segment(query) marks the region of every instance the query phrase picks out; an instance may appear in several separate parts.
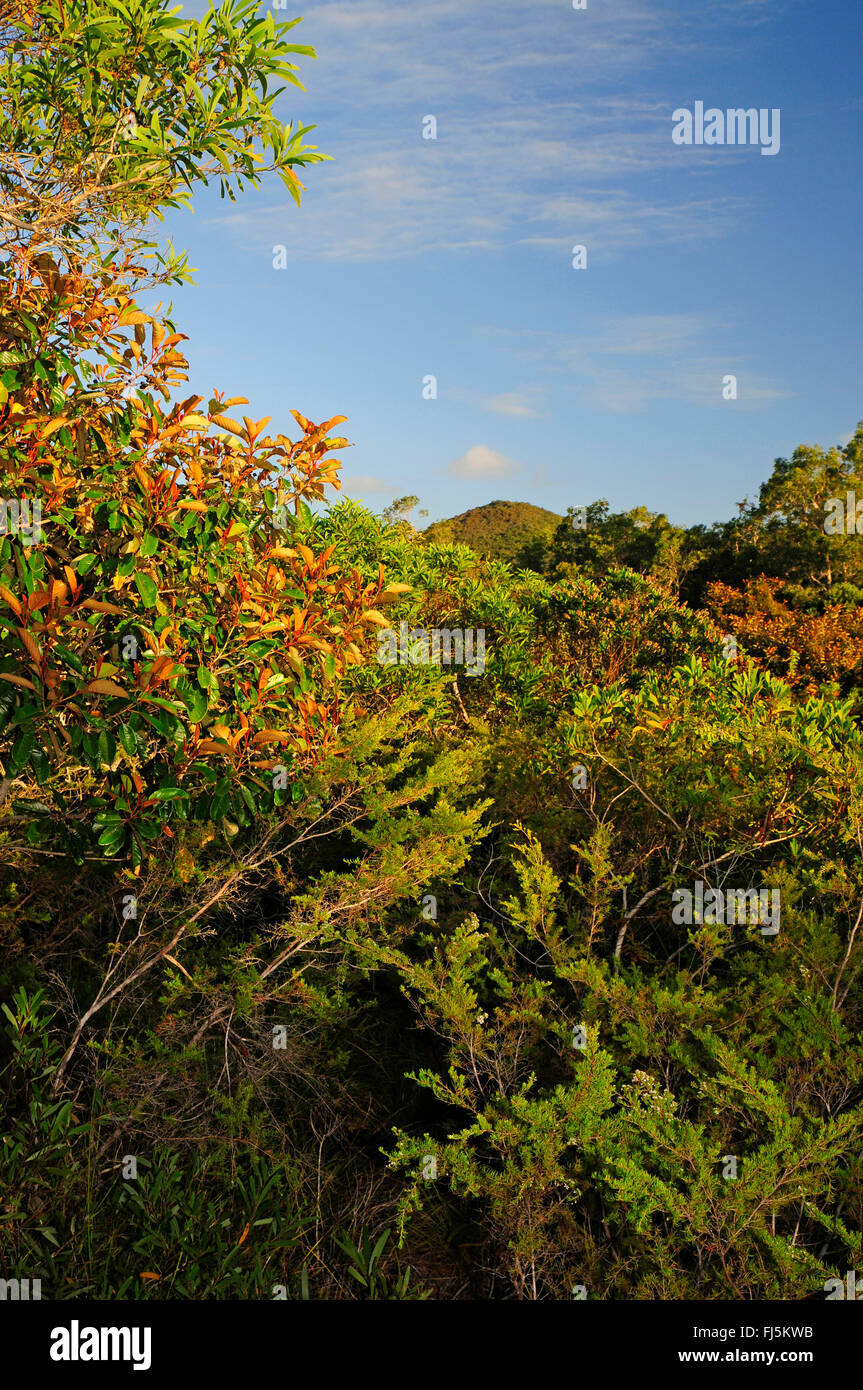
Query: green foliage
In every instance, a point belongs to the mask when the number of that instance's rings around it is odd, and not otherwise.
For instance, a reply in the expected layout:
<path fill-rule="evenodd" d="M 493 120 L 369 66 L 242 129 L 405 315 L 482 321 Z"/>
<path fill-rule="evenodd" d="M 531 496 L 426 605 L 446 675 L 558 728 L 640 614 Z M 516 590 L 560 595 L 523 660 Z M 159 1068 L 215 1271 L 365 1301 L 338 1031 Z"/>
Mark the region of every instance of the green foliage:
<path fill-rule="evenodd" d="M 858 661 L 837 653 L 863 586 L 855 537 L 823 531 L 824 497 L 859 486 L 863 429 L 841 450 L 798 449 L 732 523 L 684 532 L 649 511 L 588 507 L 585 530 L 540 509 L 497 502 L 417 535 L 404 497 L 377 518 L 355 502 L 325 505 L 341 441 L 295 412 L 302 439 L 268 438 L 261 422 L 225 415 L 239 400 L 171 399 L 186 367 L 172 323 L 139 310 L 146 217 L 178 202 L 217 165 L 227 192 L 258 178 L 260 147 L 280 174 L 315 157 L 274 121 L 270 80 L 294 80 L 283 26 L 242 2 L 182 23 L 157 0 L 32 0 L 14 9 L 0 0 L 0 117 L 12 158 L 0 181 L 6 255 L 0 275 L 0 430 L 8 481 L 42 508 L 43 535 L 0 539 L 0 1007 L 0 1270 L 4 1278 L 41 1278 L 49 1298 L 410 1300 L 415 1298 L 808 1299 L 860 1258 L 863 1223 L 863 753 Z M 375 661 L 374 634 L 400 627 L 483 632 L 484 668 Z M 761 575 L 785 573 L 787 604 L 745 611 Z M 736 661 L 724 650 L 725 624 L 749 616 Z M 156 283 L 183 278 L 173 255 L 157 260 Z M 718 627 L 699 602 L 711 591 Z"/>
<path fill-rule="evenodd" d="M 435 544 L 457 543 L 468 547 L 481 557 L 508 561 L 522 567 L 542 571 L 545 563 L 546 550 L 555 527 L 561 519 L 557 514 L 531 504 L 495 501 L 451 518 L 433 523 L 423 532 L 425 538 Z"/>
<path fill-rule="evenodd" d="M 226 0 L 197 21 L 180 19 L 164 0 L 4 0 L 0 7 L 0 30 L 6 39 L 0 52 L 0 138 L 4 151 L 2 189 L 6 221 L 42 241 L 81 236 L 115 218 L 130 227 L 163 209 L 188 205 L 194 185 L 218 176 L 222 195 L 234 198 L 246 185 L 257 186 L 265 172 L 276 172 L 299 204 L 299 182 L 293 171 L 326 157 L 302 142 L 311 128 L 283 126 L 272 110 L 286 84 L 301 88 L 293 55 L 315 56 L 313 48 L 287 42 L 287 34 L 300 21 L 278 22 L 254 0 Z"/>
<path fill-rule="evenodd" d="M 340 751 L 320 764 L 305 795 L 285 808 L 277 836 L 258 821 L 243 874 L 215 846 L 184 837 L 206 923 L 160 960 L 161 933 L 111 966 L 121 987 L 110 1017 L 100 1009 L 65 1074 L 81 1083 L 93 1069 L 95 1144 L 119 1157 L 139 1149 L 154 1162 L 116 1220 L 105 1183 L 96 1184 L 90 1278 L 115 1267 L 115 1241 L 134 1242 L 135 1213 L 151 1201 L 155 1232 L 140 1251 L 151 1298 L 164 1295 L 168 1247 L 184 1252 L 172 1288 L 182 1296 L 282 1285 L 291 1297 L 412 1298 L 412 1292 L 563 1299 L 581 1285 L 592 1298 L 808 1298 L 858 1257 L 863 1210 L 859 905 L 863 899 L 863 741 L 853 699 L 804 698 L 747 660 L 723 660 L 719 631 L 631 570 L 556 582 L 477 558 L 465 547 L 424 543 L 345 502 L 303 522 L 296 543 L 327 548 L 368 584 L 383 559 L 393 594 L 390 622 L 485 627 L 489 665 L 473 680 L 440 666 L 351 665 L 345 676 L 349 710 Z M 234 1249 L 253 1206 L 226 1209 L 223 1245 L 201 1244 L 224 1161 L 236 1165 L 247 1149 L 266 1154 L 258 1182 L 282 1173 L 300 1224 L 258 1229 L 259 1264 L 247 1265 Z M 673 892 L 700 879 L 709 885 L 778 889 L 782 905 L 780 933 L 765 937 L 755 921 L 674 923 Z M 174 916 L 193 889 L 150 866 L 135 888 L 153 920 Z M 212 1196 L 168 1219 L 151 1176 L 165 1159 Z M 64 1249 L 75 1250 L 62 1208 L 42 1214 Z M 99 1001 L 99 975 L 77 968 L 76 990 Z M 234 927 L 217 903 L 227 877 L 234 883 Z M 397 1223 L 401 1250 L 397 1262 L 382 1237 Z M 98 939 L 82 919 L 76 929 L 91 954 Z M 586 787 L 570 783 L 575 764 L 588 770 Z"/>
<path fill-rule="evenodd" d="M 261 140 L 285 178 L 304 157 L 296 140 L 272 115 L 272 78 L 291 74 L 282 26 L 250 4 L 226 3 L 197 22 L 180 22 L 157 0 L 105 8 L 92 0 L 39 0 L 1 35 L 0 100 L 12 165 L 0 185 L 0 226 L 6 258 L 0 266 L 0 445 L 15 523 L 0 532 L 0 754 L 4 761 L 0 806 L 12 792 L 17 847 L 57 847 L 75 856 L 130 858 L 134 869 L 183 822 L 225 824 L 230 837 L 279 805 L 280 795 L 299 796 L 310 765 L 335 742 L 340 718 L 339 678 L 360 655 L 369 629 L 362 624 L 382 585 L 362 586 L 292 539 L 329 483 L 336 486 L 339 464 L 328 452 L 346 443 L 329 432 L 344 416 L 316 425 L 295 411 L 301 439 L 265 435 L 268 419 L 235 421 L 228 412 L 246 398 L 188 396 L 172 405 L 172 391 L 186 381 L 181 335 L 161 312 L 143 313 L 134 299 L 149 279 L 168 284 L 184 277 L 175 258 L 162 259 L 154 277 L 145 265 L 147 242 L 132 233 L 142 217 L 170 206 L 207 175 L 212 156 L 239 187 L 256 182 L 263 166 L 254 141 Z M 152 114 L 152 134 L 117 137 L 117 125 L 137 100 Z M 46 149 L 74 191 L 67 200 L 44 162 Z M 44 223 L 45 206 L 66 208 L 62 222 Z M 47 241 L 62 249 L 62 265 L 43 249 Z"/>
<path fill-rule="evenodd" d="M 390 1236 L 388 1228 L 374 1241 L 364 1229 L 356 1245 L 346 1233 L 336 1240 L 336 1245 L 349 1257 L 348 1273 L 365 1292 L 365 1299 L 372 1300 L 405 1301 L 412 1298 L 428 1298 L 428 1293 L 414 1294 L 410 1287 L 410 1267 L 406 1268 L 392 1283 L 381 1271 L 379 1261 Z"/>
<path fill-rule="evenodd" d="M 625 567 L 652 577 L 659 586 L 676 594 L 686 566 L 683 559 L 684 531 L 672 526 L 664 515 L 653 513 L 644 507 L 636 507 L 627 512 L 612 515 L 604 498 L 578 510 L 571 508 L 556 529 L 551 543 L 550 564 L 552 572 L 558 576 L 585 575 L 595 579 L 614 567 Z"/>
<path fill-rule="evenodd" d="M 758 504 L 740 503 L 738 518 L 708 528 L 695 526 L 688 531 L 683 549 L 690 563 L 681 591 L 689 603 L 702 605 L 710 583 L 719 581 L 740 588 L 764 575 L 782 580 L 801 608 L 820 612 L 834 602 L 856 604 L 863 580 L 863 560 L 856 530 L 844 527 L 833 533 L 824 528 L 831 511 L 831 499 L 845 503 L 850 492 L 863 500 L 863 421 L 849 442 L 827 450 L 806 445 L 795 450 L 791 459 L 776 459 L 771 477 L 761 486 Z"/>

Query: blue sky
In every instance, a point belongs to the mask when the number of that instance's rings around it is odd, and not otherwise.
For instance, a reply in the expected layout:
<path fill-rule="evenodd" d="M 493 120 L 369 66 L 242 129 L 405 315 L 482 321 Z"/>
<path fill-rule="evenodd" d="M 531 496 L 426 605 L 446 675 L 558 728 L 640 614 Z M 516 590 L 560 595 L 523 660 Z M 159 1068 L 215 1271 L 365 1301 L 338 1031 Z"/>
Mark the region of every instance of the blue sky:
<path fill-rule="evenodd" d="M 249 396 L 252 414 L 295 436 L 291 407 L 315 420 L 345 414 L 344 491 L 378 511 L 396 496 L 414 492 L 432 521 L 500 497 L 561 511 L 604 496 L 615 511 L 643 503 L 682 524 L 728 518 L 798 443 L 836 444 L 850 436 L 863 412 L 860 338 L 863 100 L 858 94 L 861 0 L 588 0 L 584 11 L 563 0 L 318 0 L 289 4 L 276 18 L 305 17 L 291 38 L 317 48 L 318 59 L 298 59 L 305 93 L 290 89 L 278 100 L 279 115 L 318 126 L 311 140 L 334 159 L 306 171 L 300 210 L 274 178 L 233 205 L 205 189 L 193 214 L 173 215 L 167 228 L 196 268 L 196 285 L 174 296 L 177 327 L 190 335 L 191 388 Z M 695 104 L 781 110 L 781 148 L 773 157 L 754 147 L 678 145 L 671 140 L 673 111 Z M 587 269 L 572 268 L 574 245 L 587 246 Z M 723 400 L 722 381 L 736 375 L 738 399 Z M 287 269 L 273 269 L 273 247 L 287 247 Z M 423 378 L 437 377 L 437 399 L 423 399 Z M 437 118 L 437 140 L 421 138 L 427 115 Z M 181 14 L 198 17 L 206 0 L 187 0 Z"/>

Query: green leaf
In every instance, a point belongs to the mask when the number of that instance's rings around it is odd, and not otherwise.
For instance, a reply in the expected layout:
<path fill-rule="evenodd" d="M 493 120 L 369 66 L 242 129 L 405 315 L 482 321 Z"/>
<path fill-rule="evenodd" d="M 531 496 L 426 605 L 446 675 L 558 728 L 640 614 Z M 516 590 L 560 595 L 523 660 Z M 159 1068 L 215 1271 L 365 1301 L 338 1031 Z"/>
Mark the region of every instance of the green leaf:
<path fill-rule="evenodd" d="M 164 737 L 169 737 L 172 731 L 174 724 L 167 714 L 162 713 L 156 714 L 144 713 L 143 717 Z"/>
<path fill-rule="evenodd" d="M 24 815 L 40 815 L 51 814 L 52 808 L 45 803 L 35 800 L 30 801 L 19 799 L 15 799 L 12 803 L 13 809 Z"/>
<path fill-rule="evenodd" d="M 111 847 L 118 848 L 125 838 L 125 827 L 121 825 L 113 825 L 106 828 L 99 837 L 98 844 L 104 847 Z"/>
<path fill-rule="evenodd" d="M 158 587 L 152 578 L 139 572 L 135 574 L 135 584 L 143 601 L 146 606 L 151 607 L 155 605 L 158 594 Z"/>
<path fill-rule="evenodd" d="M 173 801 L 183 798 L 188 798 L 188 792 L 177 786 L 163 786 L 149 793 L 152 799 L 161 802 Z"/>
<path fill-rule="evenodd" d="M 99 755 L 102 763 L 109 764 L 113 763 L 116 756 L 116 741 L 111 733 L 107 730 L 103 730 L 99 738 Z"/>
<path fill-rule="evenodd" d="M 182 698 L 187 710 L 190 722 L 197 725 L 205 715 L 209 707 L 207 695 L 199 691 L 195 691 L 191 689 L 183 693 Z"/>
<path fill-rule="evenodd" d="M 30 764 L 35 774 L 38 785 L 43 786 L 51 773 L 51 764 L 44 750 L 37 744 L 32 751 L 30 759 Z"/>
<path fill-rule="evenodd" d="M 12 748 L 9 761 L 9 772 L 14 775 L 21 771 L 28 761 L 35 745 L 35 735 L 33 729 L 26 728 L 21 730 Z"/>
<path fill-rule="evenodd" d="M 118 731 L 121 745 L 127 754 L 134 757 L 137 753 L 137 740 L 134 732 L 128 724 L 123 724 Z"/>

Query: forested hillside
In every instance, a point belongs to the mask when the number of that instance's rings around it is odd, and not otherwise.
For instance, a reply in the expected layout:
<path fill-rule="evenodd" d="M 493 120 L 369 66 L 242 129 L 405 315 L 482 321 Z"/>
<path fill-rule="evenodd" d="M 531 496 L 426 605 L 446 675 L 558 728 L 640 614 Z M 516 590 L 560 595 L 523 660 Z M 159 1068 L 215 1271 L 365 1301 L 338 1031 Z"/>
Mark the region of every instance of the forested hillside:
<path fill-rule="evenodd" d="M 528 503 L 493 501 L 484 506 L 473 508 L 457 516 L 433 523 L 426 528 L 424 534 L 428 540 L 437 543 L 455 542 L 466 545 L 484 558 L 502 559 L 523 567 L 540 569 L 550 539 L 562 519 L 559 515 Z"/>
<path fill-rule="evenodd" d="M 160 0 L 127 0 L 131 22 L 103 0 L 0 0 L 0 93 L 4 144 L 0 278 L 0 446 L 4 522 L 0 545 L 0 1095 L 0 1278 L 42 1278 L 43 1297 L 63 1299 L 808 1299 L 863 1258 L 863 932 L 863 560 L 848 493 L 863 497 L 863 425 L 846 445 L 808 445 L 766 467 L 759 499 L 727 524 L 684 530 L 640 508 L 613 516 L 603 502 L 561 518 L 526 505 L 483 508 L 517 547 L 547 537 L 519 566 L 338 497 L 344 422 L 335 399 L 323 424 L 296 412 L 290 438 L 246 416 L 228 381 L 210 396 L 189 380 L 182 327 L 150 307 L 185 270 L 168 250 L 148 261 L 154 217 L 212 177 L 240 192 L 266 175 L 292 189 L 314 178 L 318 152 L 272 116 L 273 93 L 302 55 L 278 20 L 242 11 L 183 26 Z"/>

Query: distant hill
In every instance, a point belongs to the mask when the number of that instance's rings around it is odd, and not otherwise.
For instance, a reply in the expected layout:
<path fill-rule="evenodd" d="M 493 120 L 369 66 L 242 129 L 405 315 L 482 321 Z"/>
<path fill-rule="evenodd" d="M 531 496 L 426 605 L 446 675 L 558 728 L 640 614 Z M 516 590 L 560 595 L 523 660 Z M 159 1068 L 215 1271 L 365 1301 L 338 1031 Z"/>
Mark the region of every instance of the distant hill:
<path fill-rule="evenodd" d="M 468 545 L 480 556 L 527 564 L 526 548 L 537 542 L 547 542 L 562 519 L 560 515 L 532 504 L 497 500 L 483 506 L 473 508 L 452 518 L 432 523 L 422 534 L 435 543 L 456 542 Z"/>

